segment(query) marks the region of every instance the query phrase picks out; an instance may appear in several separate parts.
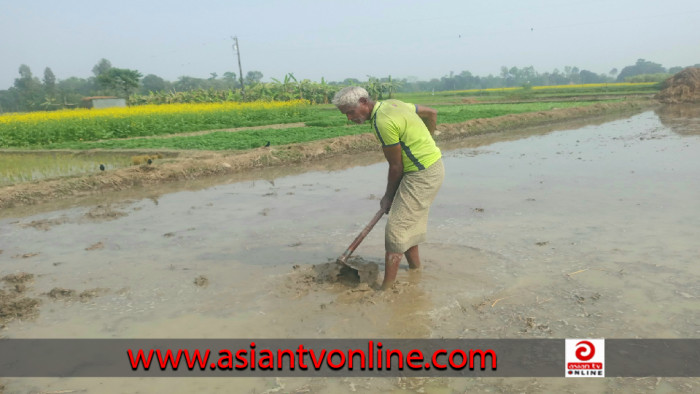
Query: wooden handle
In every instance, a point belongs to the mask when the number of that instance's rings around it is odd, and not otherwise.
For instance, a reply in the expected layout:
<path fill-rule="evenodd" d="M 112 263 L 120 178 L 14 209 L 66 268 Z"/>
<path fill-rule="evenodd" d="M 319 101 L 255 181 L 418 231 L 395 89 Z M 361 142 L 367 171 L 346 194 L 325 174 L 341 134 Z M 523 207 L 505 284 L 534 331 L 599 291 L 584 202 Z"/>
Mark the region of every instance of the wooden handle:
<path fill-rule="evenodd" d="M 345 263 L 349 257 L 359 245 L 385 213 L 383 209 L 380 209 L 374 216 L 370 222 L 354 240 L 343 254 L 338 260 L 338 262 Z"/>

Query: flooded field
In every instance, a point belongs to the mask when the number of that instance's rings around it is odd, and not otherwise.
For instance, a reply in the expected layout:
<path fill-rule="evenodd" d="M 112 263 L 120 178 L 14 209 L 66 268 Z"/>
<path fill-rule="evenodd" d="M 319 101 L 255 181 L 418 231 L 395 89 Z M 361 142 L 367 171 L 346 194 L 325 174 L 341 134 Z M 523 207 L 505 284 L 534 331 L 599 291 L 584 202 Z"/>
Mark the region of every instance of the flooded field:
<path fill-rule="evenodd" d="M 533 129 L 502 136 L 489 135 L 441 145 L 447 177 L 431 211 L 427 244 L 420 246 L 424 265 L 422 272 L 408 272 L 404 260 L 395 289 L 384 292 L 361 286 L 316 281 L 317 266 L 336 259 L 376 212 L 385 187 L 386 165 L 380 152 L 343 157 L 295 168 L 262 170 L 227 178 L 101 195 L 68 207 L 66 203 L 4 211 L 0 220 L 0 277 L 23 272 L 34 276 L 22 283 L 22 296 L 40 303 L 28 303 L 25 317 L 8 322 L 0 335 L 11 338 L 621 338 L 700 338 L 700 247 L 697 238 L 700 228 L 700 116 L 696 111 L 665 108 L 626 118 L 556 129 Z M 41 379 L 2 379 L 6 392 L 227 392 L 235 388 L 235 392 L 484 392 L 698 392 L 699 379 L 666 378 L 581 380 L 551 379 L 380 379 L 349 378 L 143 379 Z M 383 218 L 355 253 L 383 267 Z"/>
<path fill-rule="evenodd" d="M 29 152 L 5 151 L 0 154 L 0 186 L 70 175 L 79 175 L 100 172 L 103 165 L 105 171 L 141 163 L 134 163 L 142 156 L 136 156 L 132 153 L 92 152 L 67 152 L 57 151 Z"/>

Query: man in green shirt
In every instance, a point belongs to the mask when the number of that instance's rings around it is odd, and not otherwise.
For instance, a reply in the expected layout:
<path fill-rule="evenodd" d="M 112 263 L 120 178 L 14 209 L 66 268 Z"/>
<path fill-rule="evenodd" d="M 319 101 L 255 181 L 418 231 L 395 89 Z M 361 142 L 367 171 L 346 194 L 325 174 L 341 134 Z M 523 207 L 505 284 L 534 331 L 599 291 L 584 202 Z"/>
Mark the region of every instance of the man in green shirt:
<path fill-rule="evenodd" d="M 418 269 L 421 265 L 418 248 L 418 244 L 425 241 L 429 209 L 444 179 L 444 169 L 441 158 L 441 153 L 432 136 L 436 129 L 437 111 L 429 107 L 405 103 L 398 100 L 373 101 L 365 89 L 358 87 L 348 87 L 341 90 L 335 95 L 333 102 L 337 107 L 349 120 L 359 124 L 370 121 L 376 137 L 382 145 L 383 152 L 389 164 L 388 178 L 386 190 L 379 207 L 389 214 L 385 234 L 385 272 L 382 289 L 390 288 L 395 281 L 402 255 L 406 256 L 410 269 Z"/>

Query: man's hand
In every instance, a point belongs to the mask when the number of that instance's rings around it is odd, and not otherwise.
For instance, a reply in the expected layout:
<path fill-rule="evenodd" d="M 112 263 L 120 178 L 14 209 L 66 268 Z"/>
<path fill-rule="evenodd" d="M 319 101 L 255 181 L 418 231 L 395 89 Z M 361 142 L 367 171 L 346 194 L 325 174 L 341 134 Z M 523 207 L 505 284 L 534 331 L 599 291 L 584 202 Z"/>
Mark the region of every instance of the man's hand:
<path fill-rule="evenodd" d="M 381 199 L 380 204 L 380 209 L 381 209 L 387 214 L 389 213 L 393 200 L 393 198 L 389 198 L 388 196 L 385 196 Z"/>

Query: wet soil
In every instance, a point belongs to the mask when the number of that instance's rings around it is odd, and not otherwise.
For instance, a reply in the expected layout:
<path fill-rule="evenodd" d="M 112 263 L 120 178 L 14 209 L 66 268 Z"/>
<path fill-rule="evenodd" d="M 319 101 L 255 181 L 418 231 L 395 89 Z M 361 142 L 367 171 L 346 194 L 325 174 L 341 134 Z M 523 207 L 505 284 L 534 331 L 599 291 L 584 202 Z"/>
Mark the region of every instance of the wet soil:
<path fill-rule="evenodd" d="M 294 166 L 261 169 L 204 180 L 168 183 L 94 195 L 80 203 L 63 201 L 5 210 L 0 221 L 0 276 L 24 274 L 22 297 L 40 300 L 30 317 L 7 321 L 0 335 L 12 338 L 553 338 L 582 337 L 633 338 L 700 338 L 700 272 L 697 265 L 697 209 L 700 142 L 692 115 L 676 116 L 677 110 L 666 109 L 625 116 L 439 141 L 446 167 L 446 180 L 431 210 L 428 239 L 420 248 L 424 269 L 412 272 L 403 262 L 396 285 L 388 291 L 375 290 L 382 275 L 383 227 L 380 222 L 356 250 L 354 258 L 377 276 L 342 272 L 334 262 L 376 211 L 386 178 L 386 165 L 380 152 L 361 152 Z M 7 392 L 227 392 L 234 386 L 238 392 L 612 392 L 696 392 L 700 384 L 695 378 L 644 378 L 587 380 L 518 378 L 500 379 L 372 379 L 356 378 L 280 379 L 264 377 L 240 379 L 2 379 Z M 13 280 L 3 282 L 5 295 L 16 291 Z"/>
<path fill-rule="evenodd" d="M 340 283 L 346 286 L 352 287 L 356 287 L 360 285 L 365 285 L 369 288 L 377 289 L 377 281 L 379 270 L 377 262 L 367 261 L 360 257 L 352 256 L 345 265 L 332 261 L 325 263 L 311 266 L 311 271 L 303 276 L 305 281 L 309 281 L 312 283 Z"/>
<path fill-rule="evenodd" d="M 19 273 L 6 275 L 0 279 L 3 285 L 0 289 L 0 328 L 5 328 L 6 324 L 14 320 L 31 319 L 37 315 L 40 303 L 39 299 L 33 298 L 26 296 L 26 292 L 33 281 L 35 275 L 22 272 Z"/>

